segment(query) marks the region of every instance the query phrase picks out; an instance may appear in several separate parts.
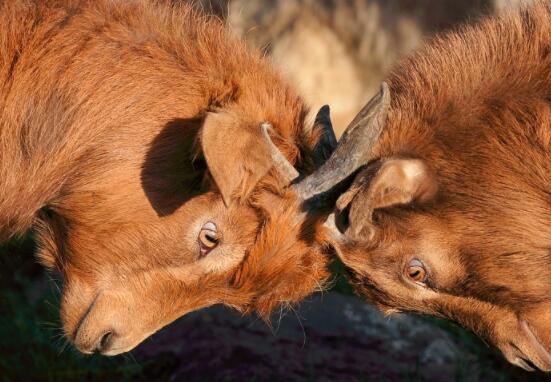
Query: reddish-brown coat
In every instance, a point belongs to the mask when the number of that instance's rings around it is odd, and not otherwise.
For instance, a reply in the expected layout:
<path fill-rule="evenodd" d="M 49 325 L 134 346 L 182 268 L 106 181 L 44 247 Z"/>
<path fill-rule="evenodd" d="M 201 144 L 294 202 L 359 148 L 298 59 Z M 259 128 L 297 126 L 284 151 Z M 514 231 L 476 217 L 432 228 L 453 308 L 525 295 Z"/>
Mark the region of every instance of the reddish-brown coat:
<path fill-rule="evenodd" d="M 313 169 L 310 152 L 316 134 L 305 134 L 304 120 L 307 110 L 300 98 L 289 88 L 258 53 L 249 51 L 218 20 L 194 13 L 185 6 L 173 8 L 168 1 L 45 1 L 3 2 L 0 8 L 0 233 L 4 239 L 36 226 L 41 262 L 62 271 L 66 279 L 62 304 L 62 317 L 66 333 L 82 351 L 94 351 L 106 330 L 115 332 L 110 348 L 101 348 L 107 355 L 128 350 L 148 335 L 186 312 L 215 303 L 226 303 L 244 311 L 256 310 L 265 318 L 278 304 L 295 302 L 320 286 L 327 277 L 326 260 L 319 246 L 313 245 L 315 221 L 306 221 L 295 198 L 261 154 L 260 123 L 271 122 L 277 134 L 273 139 L 291 161 L 307 172 Z M 223 254 L 198 259 L 195 225 L 214 218 L 224 231 Z M 207 145 L 213 154 L 205 159 L 203 154 Z"/>
<path fill-rule="evenodd" d="M 414 190 L 408 195 L 411 182 L 394 178 L 378 190 L 385 199 L 393 195 L 404 202 L 388 202 L 379 206 L 372 190 L 352 202 L 350 211 L 355 231 L 373 238 L 367 243 L 355 242 L 341 248 L 341 255 L 352 271 L 352 277 L 359 293 L 389 313 L 402 310 L 442 316 L 455 320 L 494 342 L 512 362 L 525 366 L 521 358 L 529 359 L 540 368 L 551 370 L 551 356 L 540 348 L 524 325 L 526 321 L 542 343 L 551 350 L 551 107 L 551 5 L 542 1 L 525 10 L 490 19 L 436 39 L 395 69 L 389 80 L 392 98 L 386 129 L 372 155 L 386 163 L 398 159 L 410 163 L 420 159 L 429 169 L 421 179 L 436 182 L 438 191 L 430 200 L 418 200 Z M 408 280 L 404 270 L 413 258 L 423 261 L 429 274 L 425 287 Z M 355 205 L 374 208 L 373 225 L 367 224 L 372 210 L 355 209 Z"/>

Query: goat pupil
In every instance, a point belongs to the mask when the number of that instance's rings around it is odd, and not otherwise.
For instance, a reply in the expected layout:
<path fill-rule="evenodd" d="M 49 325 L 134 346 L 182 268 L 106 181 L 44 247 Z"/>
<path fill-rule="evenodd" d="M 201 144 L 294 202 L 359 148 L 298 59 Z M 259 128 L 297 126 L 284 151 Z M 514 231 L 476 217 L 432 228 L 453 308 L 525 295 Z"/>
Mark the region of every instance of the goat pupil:
<path fill-rule="evenodd" d="M 219 242 L 218 236 L 216 232 L 206 229 L 202 229 L 199 234 L 198 240 L 200 247 L 200 251 L 201 255 L 205 255 L 217 246 Z"/>

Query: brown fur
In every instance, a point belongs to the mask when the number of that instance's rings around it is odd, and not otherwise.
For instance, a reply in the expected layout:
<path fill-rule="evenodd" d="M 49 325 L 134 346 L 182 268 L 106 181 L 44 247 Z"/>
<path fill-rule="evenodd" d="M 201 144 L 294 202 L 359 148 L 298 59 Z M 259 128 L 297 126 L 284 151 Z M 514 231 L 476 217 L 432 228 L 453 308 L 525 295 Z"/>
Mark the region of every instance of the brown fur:
<path fill-rule="evenodd" d="M 295 199 L 263 157 L 259 125 L 269 121 L 275 128 L 274 141 L 302 171 L 312 171 L 311 150 L 316 134 L 304 134 L 305 105 L 256 52 L 249 52 L 242 42 L 231 36 L 218 20 L 197 14 L 185 5 L 174 7 L 165 2 L 51 0 L 3 2 L 0 7 L 0 230 L 3 239 L 37 226 L 41 261 L 49 267 L 57 267 L 66 277 L 61 313 L 66 333 L 82 351 L 94 351 L 102 334 L 111 331 L 114 335 L 106 354 L 115 354 L 132 348 L 144 338 L 186 312 L 216 303 L 226 303 L 244 311 L 256 310 L 265 318 L 278 304 L 295 302 L 320 286 L 327 277 L 322 249 L 313 245 L 315 218 L 304 216 Z M 222 243 L 214 253 L 198 259 L 196 226 L 213 219 L 224 229 Z"/>
<path fill-rule="evenodd" d="M 368 168 L 385 168 L 385 163 L 403 163 L 410 165 L 418 160 L 428 166 L 409 177 L 403 172 L 391 177 L 383 169 L 369 179 L 375 179 L 352 199 L 349 212 L 350 224 L 357 237 L 341 248 L 341 256 L 352 272 L 352 278 L 359 293 L 389 313 L 402 310 L 435 315 L 455 320 L 497 344 L 511 362 L 526 367 L 525 358 L 543 370 L 551 370 L 551 251 L 551 174 L 551 5 L 547 2 L 540 2 L 527 9 L 492 18 L 437 39 L 395 69 L 389 80 L 393 99 L 386 129 L 372 156 L 379 163 Z M 403 271 L 412 259 L 423 260 L 429 275 L 423 287 L 407 279 Z M 436 182 L 438 191 L 428 200 L 420 198 L 414 177 L 428 183 Z"/>

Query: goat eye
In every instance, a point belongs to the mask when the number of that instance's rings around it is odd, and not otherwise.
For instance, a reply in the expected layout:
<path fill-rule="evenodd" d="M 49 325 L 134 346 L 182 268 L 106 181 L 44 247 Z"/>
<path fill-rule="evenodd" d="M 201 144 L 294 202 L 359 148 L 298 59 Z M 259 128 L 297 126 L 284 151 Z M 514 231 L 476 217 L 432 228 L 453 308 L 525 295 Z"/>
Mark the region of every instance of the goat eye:
<path fill-rule="evenodd" d="M 199 231 L 198 240 L 200 248 L 200 255 L 203 256 L 207 254 L 219 244 L 219 238 L 216 225 L 212 222 L 208 222 L 203 225 L 200 232 Z"/>
<path fill-rule="evenodd" d="M 417 259 L 412 259 L 408 264 L 405 270 L 405 274 L 407 278 L 414 282 L 424 284 L 427 279 L 427 273 L 426 269 L 424 265 L 421 261 Z"/>

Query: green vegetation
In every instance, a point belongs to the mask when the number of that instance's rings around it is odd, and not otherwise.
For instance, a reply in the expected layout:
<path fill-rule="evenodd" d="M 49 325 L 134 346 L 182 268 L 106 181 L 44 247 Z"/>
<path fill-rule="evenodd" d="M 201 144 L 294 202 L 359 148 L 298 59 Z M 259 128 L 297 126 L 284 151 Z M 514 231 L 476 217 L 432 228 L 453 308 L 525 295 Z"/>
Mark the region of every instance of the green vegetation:
<path fill-rule="evenodd" d="M 59 292 L 52 279 L 48 284 L 36 280 L 43 280 L 44 270 L 33 261 L 33 243 L 29 237 L 22 240 L 15 240 L 0 248 L 0 381 L 36 380 L 59 381 L 111 380 L 124 381 L 141 373 L 143 367 L 129 356 L 110 358 L 95 356 L 85 357 L 79 354 L 70 346 L 66 345 L 59 322 L 58 311 Z"/>

